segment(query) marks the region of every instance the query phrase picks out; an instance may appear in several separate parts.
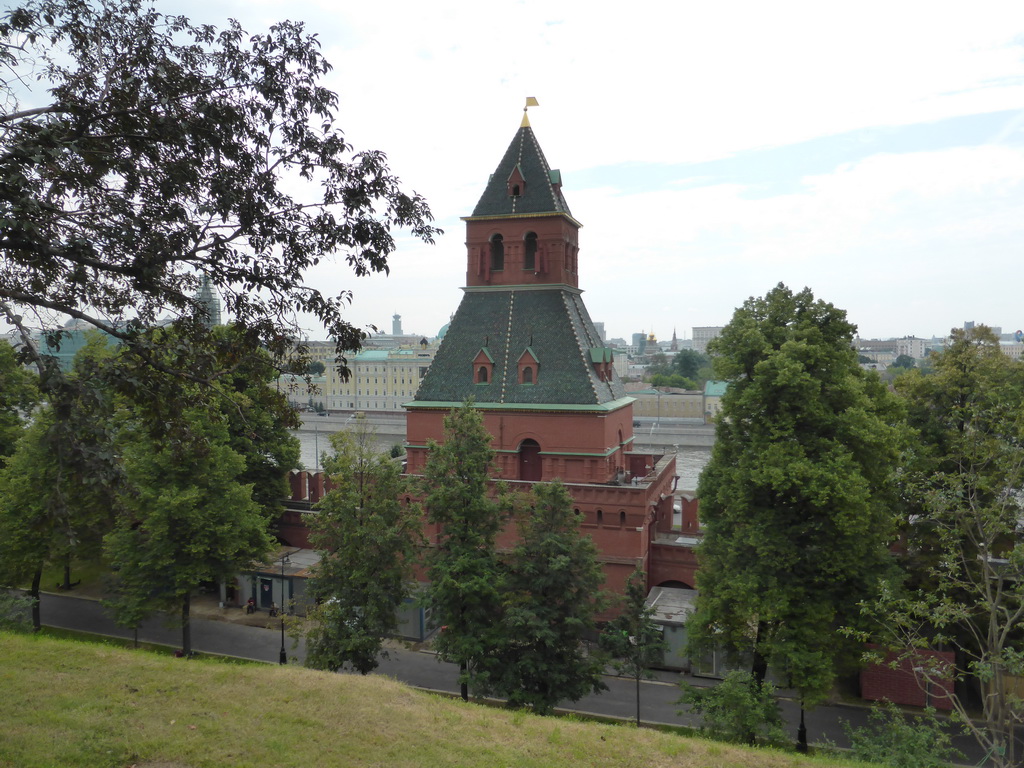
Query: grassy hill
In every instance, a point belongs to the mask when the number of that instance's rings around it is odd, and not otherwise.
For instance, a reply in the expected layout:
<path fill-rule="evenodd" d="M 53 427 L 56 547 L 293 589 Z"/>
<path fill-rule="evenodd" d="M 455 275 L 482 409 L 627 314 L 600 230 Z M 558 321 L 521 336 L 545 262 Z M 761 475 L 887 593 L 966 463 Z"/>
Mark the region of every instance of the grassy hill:
<path fill-rule="evenodd" d="M 96 644 L 0 633 L 0 766 L 79 766 L 91 768 L 142 768 L 374 766 L 466 766 L 476 768 L 617 768 L 621 766 L 691 768 L 768 768 L 854 765 L 848 762 L 816 760 L 779 752 L 753 750 L 653 731 L 510 712 L 429 695 L 385 678 L 326 674 L 298 668 L 231 664 L 215 661 L 190 661 Z"/>

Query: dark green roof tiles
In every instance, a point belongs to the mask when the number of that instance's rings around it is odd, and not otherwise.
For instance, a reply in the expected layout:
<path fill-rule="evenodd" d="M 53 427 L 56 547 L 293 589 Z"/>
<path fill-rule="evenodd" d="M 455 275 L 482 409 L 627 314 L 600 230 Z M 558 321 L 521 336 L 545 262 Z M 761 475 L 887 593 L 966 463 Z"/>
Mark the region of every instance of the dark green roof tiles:
<path fill-rule="evenodd" d="M 574 405 L 602 405 L 627 396 L 620 380 L 601 381 L 590 350 L 604 347 L 578 293 L 562 286 L 537 289 L 467 290 L 444 339 L 416 394 L 415 402 L 461 402 L 471 397 L 478 403 Z M 485 346 L 493 362 L 493 374 L 486 383 L 475 383 L 473 361 Z M 519 361 L 527 349 L 538 362 L 533 384 L 519 384 Z"/>
<path fill-rule="evenodd" d="M 572 216 L 561 191 L 561 177 L 559 171 L 550 169 L 531 127 L 524 126 L 519 129 L 496 170 L 491 176 L 484 192 L 470 218 L 480 217 L 560 213 Z M 509 181 L 517 169 L 523 180 L 518 196 L 510 194 Z"/>

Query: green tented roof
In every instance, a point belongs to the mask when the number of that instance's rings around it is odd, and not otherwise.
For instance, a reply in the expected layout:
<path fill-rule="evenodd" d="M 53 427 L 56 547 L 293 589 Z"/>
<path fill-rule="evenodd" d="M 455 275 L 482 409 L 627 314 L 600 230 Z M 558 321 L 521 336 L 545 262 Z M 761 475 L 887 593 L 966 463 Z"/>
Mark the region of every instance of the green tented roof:
<path fill-rule="evenodd" d="M 561 177 L 557 170 L 551 170 L 530 126 L 522 126 L 516 134 L 497 168 L 490 178 L 484 192 L 470 218 L 483 217 L 559 213 L 572 216 L 560 189 Z M 509 195 L 508 180 L 517 167 L 524 180 L 524 188 L 519 196 Z"/>
<path fill-rule="evenodd" d="M 617 376 L 602 382 L 595 369 L 591 351 L 602 343 L 577 290 L 562 285 L 539 289 L 467 289 L 448 331 L 419 387 L 414 404 L 437 403 L 460 403 L 472 397 L 478 404 L 547 405 L 562 407 L 568 405 L 601 406 L 628 396 Z M 539 362 L 534 384 L 519 384 L 518 360 L 528 347 Z M 475 383 L 473 361 L 485 345 L 494 363 L 492 375 L 487 383 Z"/>

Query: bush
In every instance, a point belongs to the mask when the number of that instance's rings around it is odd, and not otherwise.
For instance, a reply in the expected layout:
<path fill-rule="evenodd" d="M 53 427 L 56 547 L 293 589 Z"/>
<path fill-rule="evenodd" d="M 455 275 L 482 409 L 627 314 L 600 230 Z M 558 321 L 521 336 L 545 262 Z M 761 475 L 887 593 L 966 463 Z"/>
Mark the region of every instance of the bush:
<path fill-rule="evenodd" d="M 4 589 L 0 589 L 0 631 L 30 632 L 32 628 L 31 610 L 33 602 L 31 598 L 11 593 Z"/>
<path fill-rule="evenodd" d="M 842 723 L 851 743 L 851 751 L 857 759 L 897 768 L 940 768 L 965 755 L 952 747 L 951 736 L 935 716 L 935 709 L 926 709 L 923 716 L 906 717 L 894 704 L 889 703 L 884 706 L 873 706 L 869 718 L 869 725 L 861 728 L 854 727 L 848 722 Z"/>
<path fill-rule="evenodd" d="M 691 711 L 702 717 L 702 732 L 714 739 L 737 743 L 754 744 L 759 741 L 769 744 L 781 744 L 786 742 L 773 686 L 767 682 L 758 687 L 749 671 L 732 670 L 728 673 L 722 682 L 711 688 L 701 688 L 683 683 L 683 692 L 679 702 L 689 705 Z"/>

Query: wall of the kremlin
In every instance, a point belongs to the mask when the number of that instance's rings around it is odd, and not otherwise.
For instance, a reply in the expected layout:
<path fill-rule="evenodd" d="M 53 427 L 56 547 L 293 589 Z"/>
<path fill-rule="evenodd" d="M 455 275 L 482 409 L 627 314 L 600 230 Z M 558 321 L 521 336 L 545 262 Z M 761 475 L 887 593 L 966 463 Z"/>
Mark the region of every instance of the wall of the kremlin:
<path fill-rule="evenodd" d="M 496 477 L 508 480 L 520 480 L 519 449 L 523 441 L 530 439 L 537 442 L 541 449 L 542 480 L 549 481 L 557 478 L 567 483 L 606 483 L 617 477 L 629 483 L 633 475 L 620 475 L 619 469 L 643 478 L 647 473 L 643 459 L 631 462 L 626 452 L 631 448 L 633 434 L 631 405 L 605 415 L 549 412 L 512 412 L 480 410 L 486 428 L 494 438 L 491 446 L 497 453 Z M 410 409 L 407 415 L 407 471 L 411 474 L 421 474 L 426 462 L 426 445 L 429 439 L 443 442 L 443 411 Z M 581 445 L 592 446 L 589 452 L 579 451 Z"/>
<path fill-rule="evenodd" d="M 868 665 L 860 672 L 861 694 L 862 698 L 872 701 L 890 701 L 895 704 L 920 707 L 931 706 L 940 710 L 951 710 L 949 695 L 954 687 L 952 681 L 929 684 L 919 681 L 914 671 L 914 662 L 909 659 L 902 659 L 895 669 L 889 666 L 896 658 L 895 654 L 889 653 L 881 664 Z M 950 664 L 954 663 L 954 654 L 950 652 L 919 650 L 918 655 L 932 659 L 937 659 Z"/>

